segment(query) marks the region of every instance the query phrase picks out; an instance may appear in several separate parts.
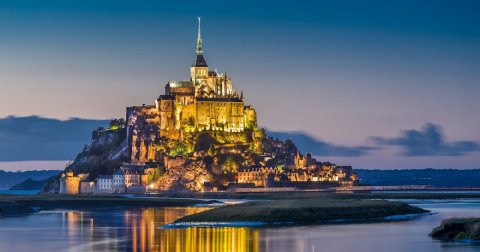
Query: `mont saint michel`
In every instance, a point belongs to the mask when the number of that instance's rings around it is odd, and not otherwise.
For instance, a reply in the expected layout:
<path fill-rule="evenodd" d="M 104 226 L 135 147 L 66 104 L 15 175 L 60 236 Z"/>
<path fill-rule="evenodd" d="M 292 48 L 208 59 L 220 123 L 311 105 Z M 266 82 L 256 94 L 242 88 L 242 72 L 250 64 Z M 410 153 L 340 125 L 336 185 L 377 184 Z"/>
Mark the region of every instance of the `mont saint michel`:
<path fill-rule="evenodd" d="M 258 127 L 257 114 L 253 106 L 244 103 L 246 94 L 235 88 L 232 77 L 225 72 L 219 72 L 208 65 L 203 45 L 200 17 L 198 20 L 198 30 L 194 60 L 189 71 L 190 75 L 188 80 L 171 80 L 165 84 L 164 93 L 159 95 L 153 102 L 126 108 L 126 119 L 113 120 L 108 128 L 100 128 L 93 132 L 92 140 L 68 167 L 59 180 L 44 189 L 69 194 L 114 193 L 142 193 L 156 191 L 234 191 L 240 192 L 309 190 L 342 187 L 353 187 L 358 181 L 358 177 L 351 166 L 339 166 L 326 160 L 318 161 L 307 153 L 301 153 L 293 141 L 289 140 L 284 141 L 270 137 L 266 131 Z"/>
<path fill-rule="evenodd" d="M 36 0 L 1 0 L 0 11 L 0 252 L 108 251 L 243 252 L 370 252 L 375 251 L 480 252 L 480 98 L 480 1 L 465 0 L 341 1 L 266 1 Z"/>

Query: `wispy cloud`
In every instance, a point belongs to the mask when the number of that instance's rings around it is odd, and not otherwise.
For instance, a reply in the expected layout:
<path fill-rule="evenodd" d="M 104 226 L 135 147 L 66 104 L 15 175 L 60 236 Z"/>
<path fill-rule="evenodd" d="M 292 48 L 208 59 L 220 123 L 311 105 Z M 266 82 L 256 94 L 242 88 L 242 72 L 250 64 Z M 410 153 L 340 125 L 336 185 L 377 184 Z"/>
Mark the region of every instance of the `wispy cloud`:
<path fill-rule="evenodd" d="M 297 147 L 303 152 L 307 152 L 317 156 L 331 156 L 354 157 L 367 155 L 371 151 L 377 149 L 377 147 L 367 146 L 346 146 L 333 144 L 319 139 L 304 132 L 292 131 L 294 132 L 283 132 L 267 131 L 267 135 L 283 140 L 290 139 L 296 143 Z"/>
<path fill-rule="evenodd" d="M 440 126 L 430 123 L 428 123 L 419 130 L 412 129 L 401 131 L 400 136 L 391 138 L 385 137 L 370 137 L 374 142 L 380 145 L 384 145 L 397 146 L 402 148 L 402 154 L 406 156 L 460 156 L 475 151 L 480 151 L 480 144 L 474 141 L 457 141 L 449 142 L 445 139 Z"/>

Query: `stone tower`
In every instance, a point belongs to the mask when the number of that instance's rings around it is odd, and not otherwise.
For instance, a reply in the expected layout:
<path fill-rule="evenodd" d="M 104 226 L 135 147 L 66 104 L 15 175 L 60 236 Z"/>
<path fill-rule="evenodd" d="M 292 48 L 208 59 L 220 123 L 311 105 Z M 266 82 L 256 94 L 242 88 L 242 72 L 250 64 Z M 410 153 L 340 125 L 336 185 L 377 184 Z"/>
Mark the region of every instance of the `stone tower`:
<path fill-rule="evenodd" d="M 198 19 L 198 32 L 197 37 L 196 56 L 193 64 L 191 68 L 191 80 L 194 86 L 196 87 L 205 84 L 206 80 L 208 77 L 208 66 L 205 59 L 203 55 L 203 50 L 201 32 L 201 20 L 199 16 Z"/>

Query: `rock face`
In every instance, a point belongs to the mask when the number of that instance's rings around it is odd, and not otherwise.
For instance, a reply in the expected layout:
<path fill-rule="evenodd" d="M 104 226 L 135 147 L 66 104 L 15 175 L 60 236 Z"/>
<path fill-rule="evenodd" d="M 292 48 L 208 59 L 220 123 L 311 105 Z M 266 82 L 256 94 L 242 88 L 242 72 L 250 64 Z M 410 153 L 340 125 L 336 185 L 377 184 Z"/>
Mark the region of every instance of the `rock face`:
<path fill-rule="evenodd" d="M 480 241 L 480 218 L 450 218 L 452 219 L 443 220 L 440 226 L 434 228 L 430 236 L 437 239 L 450 240 L 460 241 L 465 240 L 471 240 Z"/>
<path fill-rule="evenodd" d="M 60 175 L 56 175 L 58 176 L 54 176 L 46 180 L 45 184 L 43 186 L 40 190 L 41 193 L 55 193 L 59 192 L 60 188 Z"/>
<path fill-rule="evenodd" d="M 159 190 L 166 191 L 201 191 L 203 187 L 203 182 L 210 182 L 212 178 L 211 173 L 207 171 L 206 166 L 204 161 L 198 160 L 200 161 L 193 161 L 185 164 L 173 167 L 160 177 L 157 183 Z"/>
<path fill-rule="evenodd" d="M 128 146 L 126 140 L 126 132 L 125 128 L 120 127 L 115 129 L 106 129 L 100 128 L 94 131 L 93 131 L 90 144 L 85 146 L 83 150 L 75 158 L 73 162 L 67 166 L 65 170 L 74 172 L 75 175 L 81 173 L 89 174 L 92 181 L 100 174 L 113 174 L 114 171 L 118 169 L 123 162 L 129 160 Z M 57 178 L 47 180 L 41 191 L 44 193 L 58 193 L 60 188 L 60 176 L 55 177 Z"/>

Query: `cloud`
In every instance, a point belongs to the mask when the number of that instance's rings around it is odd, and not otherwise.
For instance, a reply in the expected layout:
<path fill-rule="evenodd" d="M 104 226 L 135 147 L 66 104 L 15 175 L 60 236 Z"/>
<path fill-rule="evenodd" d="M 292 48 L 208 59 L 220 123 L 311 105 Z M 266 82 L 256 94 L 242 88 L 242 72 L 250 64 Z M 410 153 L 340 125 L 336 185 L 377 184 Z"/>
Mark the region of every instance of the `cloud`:
<path fill-rule="evenodd" d="M 408 156 L 459 156 L 467 154 L 468 152 L 479 151 L 480 149 L 480 145 L 474 141 L 463 141 L 447 142 L 441 131 L 441 127 L 432 123 L 428 123 L 420 130 L 411 129 L 402 131 L 399 137 L 394 138 L 376 137 L 370 137 L 374 142 L 380 145 L 400 146 L 403 150 L 403 155 Z"/>
<path fill-rule="evenodd" d="M 0 161 L 55 160 L 72 160 L 85 144 L 89 143 L 92 131 L 100 126 L 106 126 L 110 120 L 94 120 L 74 118 L 63 120 L 44 118 L 37 116 L 19 117 L 11 116 L 4 118 L 0 118 Z M 303 132 L 269 132 L 268 135 L 284 140 L 289 139 L 293 140 L 302 151 L 306 151 L 318 156 L 362 156 L 374 148 L 365 146 L 351 147 L 336 145 L 319 140 Z"/>
<path fill-rule="evenodd" d="M 73 118 L 67 120 L 49 119 L 36 116 L 20 117 L 10 116 L 5 118 L 0 118 L 0 161 L 15 161 L 38 160 L 70 160 L 74 159 L 77 153 L 82 149 L 84 145 L 89 143 L 92 131 L 98 127 L 108 125 L 109 120 L 94 120 Z"/>
<path fill-rule="evenodd" d="M 267 135 L 276 138 L 283 140 L 289 139 L 293 141 L 301 151 L 310 153 L 315 156 L 331 156 L 354 157 L 367 155 L 369 151 L 377 149 L 376 147 L 366 146 L 358 146 L 352 147 L 337 145 L 320 140 L 306 133 L 302 132 L 281 132 L 267 131 Z"/>

